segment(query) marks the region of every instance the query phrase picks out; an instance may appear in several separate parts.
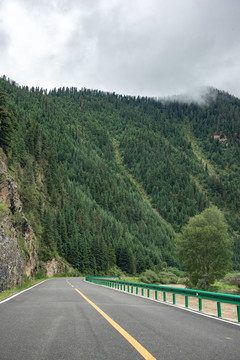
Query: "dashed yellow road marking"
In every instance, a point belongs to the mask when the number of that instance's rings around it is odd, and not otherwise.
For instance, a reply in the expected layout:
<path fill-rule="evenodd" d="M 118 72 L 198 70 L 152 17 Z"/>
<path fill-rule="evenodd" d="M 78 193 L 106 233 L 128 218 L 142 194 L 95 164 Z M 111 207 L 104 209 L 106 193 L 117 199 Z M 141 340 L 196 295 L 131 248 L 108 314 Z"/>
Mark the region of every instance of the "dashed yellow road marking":
<path fill-rule="evenodd" d="M 73 289 L 74 287 L 67 279 L 66 281 Z"/>
<path fill-rule="evenodd" d="M 97 311 L 114 327 L 130 344 L 141 354 L 144 359 L 149 360 L 156 360 L 156 358 L 149 353 L 144 347 L 127 332 L 110 317 L 89 299 L 80 291 L 78 289 L 74 288 L 93 308 Z M 73 285 L 69 283 L 71 286 Z"/>

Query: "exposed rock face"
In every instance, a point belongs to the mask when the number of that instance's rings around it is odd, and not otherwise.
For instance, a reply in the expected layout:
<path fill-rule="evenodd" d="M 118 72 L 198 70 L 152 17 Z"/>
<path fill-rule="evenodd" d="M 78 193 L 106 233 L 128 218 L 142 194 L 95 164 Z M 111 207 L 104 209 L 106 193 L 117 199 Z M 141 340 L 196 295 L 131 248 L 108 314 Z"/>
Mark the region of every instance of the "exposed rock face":
<path fill-rule="evenodd" d="M 38 256 L 34 242 L 34 234 L 30 224 L 22 212 L 22 204 L 19 197 L 17 183 L 9 173 L 6 163 L 6 160 L 0 150 L 0 291 L 22 285 L 25 275 L 32 279 L 39 269 L 39 261 Z M 60 261 L 53 259 L 49 261 L 41 263 L 41 267 L 46 270 L 46 275 L 50 277 L 55 275 L 58 273 L 64 273 L 66 268 L 71 269 L 64 261 Z"/>
<path fill-rule="evenodd" d="M 8 212 L 1 223 L 0 234 L 0 291 L 16 286 L 21 285 L 23 281 L 24 277 L 25 261 L 20 247 L 19 247 L 17 234 L 11 222 L 10 214 Z"/>
<path fill-rule="evenodd" d="M 51 277 L 59 273 L 63 273 L 65 272 L 65 268 L 64 264 L 60 262 L 55 259 L 52 259 L 52 260 L 45 262 L 43 266 L 46 270 L 46 275 L 50 277 Z"/>
<path fill-rule="evenodd" d="M 33 242 L 33 237 L 34 235 L 32 230 L 29 224 L 26 219 L 25 217 L 24 219 L 25 221 L 23 222 L 22 227 L 22 232 L 24 235 L 25 244 L 27 251 L 26 259 L 25 264 L 25 274 L 29 277 L 33 279 L 39 267 L 39 262 L 37 252 Z"/>
<path fill-rule="evenodd" d="M 16 183 L 9 173 L 5 161 L 0 157 L 0 291 L 16 286 L 20 286 L 22 283 L 24 278 L 24 274 L 32 278 L 38 269 L 39 263 L 37 253 L 33 241 L 34 235 L 30 225 L 25 217 L 22 213 L 22 204 L 20 200 Z"/>

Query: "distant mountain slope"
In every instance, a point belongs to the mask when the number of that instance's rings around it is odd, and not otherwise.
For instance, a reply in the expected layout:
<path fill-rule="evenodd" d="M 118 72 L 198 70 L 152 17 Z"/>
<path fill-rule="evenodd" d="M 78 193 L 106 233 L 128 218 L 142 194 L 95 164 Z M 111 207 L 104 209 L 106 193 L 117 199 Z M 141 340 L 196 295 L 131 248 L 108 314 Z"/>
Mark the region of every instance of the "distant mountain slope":
<path fill-rule="evenodd" d="M 11 114 L 13 128 L 11 138 L 5 150 L 8 154 L 9 165 L 19 178 L 21 196 L 25 212 L 41 242 L 40 253 L 49 258 L 57 251 L 82 272 L 105 272 L 116 264 L 123 270 L 129 272 L 140 272 L 148 268 L 161 267 L 165 264 L 178 265 L 174 248 L 174 236 L 190 217 L 200 212 L 212 202 L 225 212 L 231 234 L 235 238 L 234 267 L 239 269 L 240 249 L 239 241 L 240 218 L 239 210 L 240 190 L 239 144 L 240 140 L 240 100 L 217 90 L 215 99 L 211 96 L 206 106 L 173 102 L 162 103 L 148 98 L 136 98 L 83 89 L 79 91 L 73 88 L 55 89 L 47 93 L 41 89 L 27 89 L 1 78 L 0 87 L 8 93 L 8 110 Z"/>

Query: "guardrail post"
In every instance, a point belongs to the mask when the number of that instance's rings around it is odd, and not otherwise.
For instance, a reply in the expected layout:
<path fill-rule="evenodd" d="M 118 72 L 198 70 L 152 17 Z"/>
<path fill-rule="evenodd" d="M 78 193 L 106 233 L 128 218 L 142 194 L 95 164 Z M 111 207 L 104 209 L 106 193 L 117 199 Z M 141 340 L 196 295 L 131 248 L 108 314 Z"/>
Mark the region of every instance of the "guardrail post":
<path fill-rule="evenodd" d="M 219 317 L 223 316 L 221 314 L 221 303 L 219 302 L 217 302 L 217 307 L 218 317 Z"/>
<path fill-rule="evenodd" d="M 144 296 L 144 288 L 142 288 L 142 296 Z"/>
<path fill-rule="evenodd" d="M 158 293 L 156 289 L 155 292 L 155 300 L 158 300 Z"/>
<path fill-rule="evenodd" d="M 173 304 L 175 305 L 176 304 L 176 300 L 175 293 L 171 294 L 173 295 Z"/>
<path fill-rule="evenodd" d="M 148 287 L 147 292 L 147 297 L 150 297 L 150 289 Z"/>
<path fill-rule="evenodd" d="M 136 288 L 136 295 L 138 295 L 138 285 Z"/>
<path fill-rule="evenodd" d="M 240 322 L 240 305 L 237 305 L 237 310 L 238 322 Z"/>
<path fill-rule="evenodd" d="M 166 292 L 163 292 L 163 301 L 166 302 Z"/>
<path fill-rule="evenodd" d="M 129 292 L 129 284 L 127 287 L 127 292 Z"/>
<path fill-rule="evenodd" d="M 126 285 L 124 283 L 124 292 L 126 289 Z"/>
<path fill-rule="evenodd" d="M 186 294 L 185 299 L 185 307 L 188 308 L 188 296 Z"/>
<path fill-rule="evenodd" d="M 198 299 L 199 311 L 202 311 L 202 299 L 200 298 Z"/>
<path fill-rule="evenodd" d="M 133 293 L 133 290 L 134 286 L 132 286 L 131 289 L 131 293 Z"/>

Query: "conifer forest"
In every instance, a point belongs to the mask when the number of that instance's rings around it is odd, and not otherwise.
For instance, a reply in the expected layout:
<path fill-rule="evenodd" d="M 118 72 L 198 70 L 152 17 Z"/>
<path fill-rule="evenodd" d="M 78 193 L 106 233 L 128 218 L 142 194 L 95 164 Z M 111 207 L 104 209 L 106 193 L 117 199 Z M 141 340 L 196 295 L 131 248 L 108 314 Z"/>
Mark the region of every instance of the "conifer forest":
<path fill-rule="evenodd" d="M 0 80 L 0 146 L 6 157 L 9 169 L 17 181 L 24 213 L 30 222 L 37 240 L 39 260 L 46 261 L 53 258 L 58 254 L 83 274 L 106 274 L 118 268 L 129 274 L 141 273 L 147 269 L 160 271 L 164 266 L 181 267 L 176 251 L 176 236 L 192 217 L 214 204 L 222 211 L 228 224 L 228 232 L 233 240 L 233 269 L 240 271 L 240 100 L 222 91 L 211 88 L 202 105 L 166 100 L 126 96 L 94 90 L 69 88 L 47 90 L 21 86 L 3 76 Z M 17 212 L 13 218 L 18 221 Z"/>

